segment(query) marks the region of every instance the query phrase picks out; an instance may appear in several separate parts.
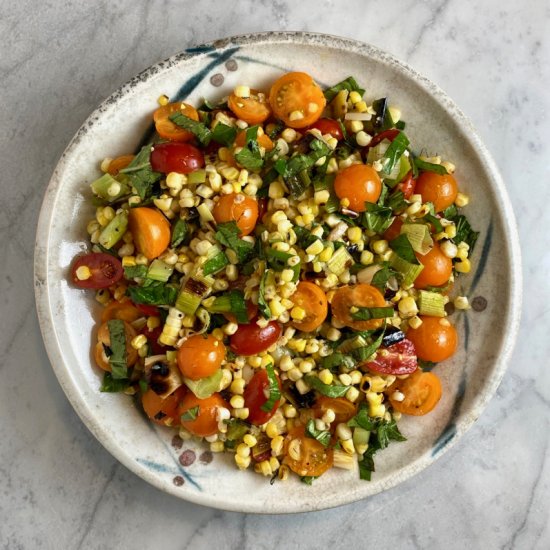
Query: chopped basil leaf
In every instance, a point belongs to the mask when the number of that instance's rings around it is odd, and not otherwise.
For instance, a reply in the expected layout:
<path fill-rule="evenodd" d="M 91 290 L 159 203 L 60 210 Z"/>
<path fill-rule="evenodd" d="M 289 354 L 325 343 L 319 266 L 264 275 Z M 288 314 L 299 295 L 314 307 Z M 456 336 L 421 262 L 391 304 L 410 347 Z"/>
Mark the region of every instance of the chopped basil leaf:
<path fill-rule="evenodd" d="M 170 306 L 174 304 L 178 294 L 178 290 L 173 286 L 154 281 L 146 286 L 130 286 L 128 289 L 128 293 L 132 301 L 137 304 L 158 305 L 165 305 Z"/>
<path fill-rule="evenodd" d="M 171 242 L 170 246 L 174 248 L 182 244 L 187 236 L 188 230 L 188 226 L 185 220 L 178 218 L 172 228 Z"/>
<path fill-rule="evenodd" d="M 215 237 L 218 242 L 234 251 L 238 259 L 238 263 L 244 263 L 255 249 L 253 244 L 243 240 L 240 237 L 241 232 L 235 221 L 232 221 L 218 224 Z"/>
<path fill-rule="evenodd" d="M 245 144 L 241 151 L 235 155 L 235 160 L 242 166 L 248 170 L 253 171 L 257 171 L 261 169 L 264 163 L 262 156 L 261 156 L 257 139 L 258 126 L 252 126 L 246 130 L 245 139 Z"/>
<path fill-rule="evenodd" d="M 352 350 L 351 353 L 354 359 L 360 363 L 368 360 L 380 346 L 382 343 L 384 335 L 384 331 L 383 331 L 374 342 L 366 346 L 360 347 Z"/>
<path fill-rule="evenodd" d="M 209 144 L 212 138 L 212 133 L 205 124 L 194 120 L 180 113 L 175 113 L 169 116 L 169 118 L 176 125 L 190 132 L 205 146 Z"/>
<path fill-rule="evenodd" d="M 330 355 L 323 358 L 322 363 L 322 368 L 332 370 L 330 371 L 337 370 L 341 367 L 340 366 L 351 369 L 355 366 L 355 362 L 352 357 L 341 352 L 335 352 Z"/>
<path fill-rule="evenodd" d="M 266 371 L 269 384 L 269 397 L 267 401 L 261 406 L 261 410 L 265 412 L 271 412 L 274 408 L 281 397 L 281 393 L 277 377 L 274 370 L 273 364 L 269 363 L 266 367 Z"/>
<path fill-rule="evenodd" d="M 406 439 L 400 432 L 394 419 L 390 420 L 379 423 L 376 433 L 379 445 L 382 450 L 387 447 L 390 441 L 406 441 Z"/>
<path fill-rule="evenodd" d="M 420 359 L 418 359 L 418 367 L 423 371 L 428 372 L 432 370 L 437 364 L 436 362 L 428 361 Z"/>
<path fill-rule="evenodd" d="M 397 212 L 403 210 L 407 205 L 406 200 L 405 202 L 403 191 L 396 191 L 387 198 L 386 202 L 386 206 L 392 209 L 392 211 Z"/>
<path fill-rule="evenodd" d="M 368 229 L 377 233 L 383 233 L 392 223 L 394 219 L 393 212 L 391 208 L 387 206 L 381 206 L 367 202 L 365 204 L 366 209 L 362 216 L 361 221 L 362 225 Z"/>
<path fill-rule="evenodd" d="M 311 419 L 306 423 L 305 434 L 306 436 L 315 439 L 321 443 L 325 448 L 329 445 L 331 437 L 330 431 L 326 430 L 318 430 L 315 425 L 315 420 Z"/>
<path fill-rule="evenodd" d="M 420 159 L 419 157 L 413 157 L 413 164 L 417 169 L 417 170 L 433 172 L 440 175 L 444 175 L 448 174 L 447 170 L 443 165 L 430 163 Z"/>
<path fill-rule="evenodd" d="M 181 416 L 181 420 L 182 422 L 191 421 L 195 420 L 198 416 L 200 409 L 198 405 L 192 408 L 191 408 L 184 412 Z"/>
<path fill-rule="evenodd" d="M 307 485 L 312 485 L 314 480 L 317 479 L 318 476 L 302 476 L 301 475 L 300 480 Z"/>
<path fill-rule="evenodd" d="M 226 423 L 227 427 L 226 437 L 227 441 L 236 441 L 241 439 L 248 433 L 249 429 L 249 425 L 241 420 L 234 418 L 230 418 L 229 420 L 223 421 Z"/>
<path fill-rule="evenodd" d="M 158 172 L 153 171 L 151 166 L 150 159 L 152 148 L 152 143 L 144 146 L 128 166 L 120 170 L 120 173 L 125 174 L 129 177 L 131 183 L 138 193 L 141 199 L 143 200 L 150 196 L 153 184 L 161 178 L 162 174 Z"/>
<path fill-rule="evenodd" d="M 110 372 L 105 372 L 103 378 L 102 384 L 100 388 L 101 392 L 115 393 L 124 391 L 130 386 L 130 382 L 127 378 L 121 379 L 115 379 Z"/>
<path fill-rule="evenodd" d="M 109 362 L 113 379 L 127 379 L 128 375 L 126 351 L 126 338 L 124 321 L 117 319 L 108 320 L 108 326 L 110 341 L 110 348 L 112 353 L 109 357 Z"/>
<path fill-rule="evenodd" d="M 406 234 L 401 234 L 396 238 L 389 242 L 389 246 L 395 253 L 398 256 L 404 260 L 412 264 L 419 265 L 419 262 L 415 255 L 414 251 L 410 242 Z"/>
<path fill-rule="evenodd" d="M 373 319 L 384 319 L 393 316 L 394 311 L 392 307 L 356 307 L 357 311 L 349 312 L 353 320 L 362 321 L 367 321 Z"/>
<path fill-rule="evenodd" d="M 469 254 L 471 255 L 479 235 L 479 232 L 474 231 L 471 227 L 465 215 L 460 215 L 455 219 L 456 231 L 457 231 L 456 235 L 453 239 L 454 242 L 458 244 L 461 242 L 465 242 L 469 247 Z"/>
<path fill-rule="evenodd" d="M 322 382 L 317 376 L 313 375 L 305 375 L 305 382 L 314 389 L 323 395 L 330 397 L 341 397 L 345 395 L 349 389 L 349 386 L 337 385 L 328 385 Z"/>
<path fill-rule="evenodd" d="M 405 130 L 406 126 L 406 125 L 405 121 L 399 120 L 399 121 L 395 123 L 395 127 L 400 130 Z"/>
<path fill-rule="evenodd" d="M 341 90 L 356 91 L 362 96 L 364 95 L 365 91 L 364 89 L 360 88 L 358 84 L 353 76 L 349 76 L 349 77 L 333 86 L 324 91 L 325 98 L 329 103 Z"/>
<path fill-rule="evenodd" d="M 268 131 L 268 136 L 271 140 L 275 140 L 280 132 L 285 129 L 285 124 L 280 121 L 278 121 L 273 124 L 273 127 L 269 133 Z"/>
<path fill-rule="evenodd" d="M 214 104 L 207 99 L 203 99 L 203 104 L 199 107 L 198 111 L 208 111 L 206 112 L 217 110 L 227 110 L 228 106 L 227 107 L 227 102 L 223 102 L 216 104 Z"/>
<path fill-rule="evenodd" d="M 222 123 L 218 123 L 212 131 L 212 139 L 217 142 L 227 147 L 231 146 L 235 140 L 237 133 L 237 129 Z"/>
<path fill-rule="evenodd" d="M 401 131 L 392 141 L 389 146 L 384 155 L 385 160 L 383 171 L 386 175 L 390 174 L 398 162 L 410 143 L 406 135 Z"/>
<path fill-rule="evenodd" d="M 126 279 L 141 278 L 145 278 L 148 270 L 146 266 L 142 265 L 138 265 L 134 266 L 124 266 L 124 275 Z"/>
<path fill-rule="evenodd" d="M 320 237 L 314 235 L 307 229 L 303 227 L 297 225 L 293 228 L 297 238 L 298 244 L 302 249 L 306 249 L 317 240 L 320 240 Z"/>
<path fill-rule="evenodd" d="M 368 412 L 366 407 L 360 407 L 356 415 L 351 419 L 347 423 L 349 427 L 359 427 L 364 429 L 368 431 L 373 431 L 376 427 L 376 420 L 368 416 Z"/>
<path fill-rule="evenodd" d="M 443 217 L 446 219 L 453 221 L 458 215 L 458 210 L 456 206 L 457 205 L 452 204 L 443 211 Z"/>
<path fill-rule="evenodd" d="M 269 271 L 270 270 L 265 270 L 261 277 L 259 289 L 258 304 L 258 309 L 261 315 L 266 319 L 271 319 L 271 311 L 266 301 L 265 296 L 265 287 Z"/>
<path fill-rule="evenodd" d="M 396 275 L 396 272 L 390 267 L 388 262 L 382 262 L 382 268 L 375 273 L 371 281 L 371 285 L 375 286 L 380 289 L 384 290 L 388 282 L 391 277 Z"/>

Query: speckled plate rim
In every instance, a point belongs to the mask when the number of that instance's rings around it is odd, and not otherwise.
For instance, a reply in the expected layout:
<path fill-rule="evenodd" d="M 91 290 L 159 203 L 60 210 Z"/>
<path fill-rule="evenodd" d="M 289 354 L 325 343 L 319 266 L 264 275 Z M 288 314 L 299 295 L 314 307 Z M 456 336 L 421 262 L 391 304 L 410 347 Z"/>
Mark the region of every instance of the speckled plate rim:
<path fill-rule="evenodd" d="M 326 34 L 288 31 L 246 34 L 222 39 L 186 50 L 148 68 L 119 88 L 100 105 L 86 120 L 62 154 L 45 192 L 37 227 L 34 264 L 35 299 L 40 327 L 48 356 L 60 384 L 76 412 L 95 437 L 109 452 L 130 470 L 152 485 L 164 491 L 194 503 L 231 511 L 261 513 L 289 513 L 320 510 L 353 502 L 376 493 L 368 490 L 362 493 L 332 495 L 330 502 L 316 502 L 307 507 L 286 502 L 284 508 L 259 509 L 252 503 L 221 500 L 203 493 L 182 493 L 138 463 L 122 449 L 108 431 L 96 421 L 92 412 L 87 406 L 71 376 L 58 340 L 54 326 L 48 282 L 49 240 L 54 211 L 53 206 L 62 187 L 61 174 L 76 144 L 105 108 L 126 95 L 140 82 L 144 82 L 160 72 L 192 57 L 206 55 L 214 50 L 222 51 L 233 46 L 286 43 L 333 48 L 369 57 L 385 65 L 390 65 L 429 93 L 473 143 L 495 193 L 495 199 L 499 204 L 506 241 L 506 250 L 510 267 L 510 285 L 506 303 L 503 329 L 508 337 L 503 339 L 493 362 L 492 374 L 469 410 L 456 425 L 456 435 L 441 446 L 435 454 L 425 454 L 398 471 L 390 482 L 380 487 L 380 491 L 394 487 L 421 471 L 454 445 L 477 419 L 497 389 L 505 372 L 512 353 L 520 324 L 522 281 L 520 247 L 515 217 L 505 186 L 494 161 L 471 123 L 452 100 L 436 85 L 407 64 L 378 48 L 362 42 Z"/>

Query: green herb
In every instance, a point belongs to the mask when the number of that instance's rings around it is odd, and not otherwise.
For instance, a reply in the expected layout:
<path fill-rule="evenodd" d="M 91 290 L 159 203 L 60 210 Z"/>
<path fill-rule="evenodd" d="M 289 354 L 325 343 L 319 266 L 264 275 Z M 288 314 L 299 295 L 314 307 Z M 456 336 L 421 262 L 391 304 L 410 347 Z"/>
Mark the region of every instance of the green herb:
<path fill-rule="evenodd" d="M 325 98 L 329 103 L 341 90 L 354 91 L 358 92 L 362 97 L 366 91 L 364 89 L 360 88 L 353 76 L 349 76 L 349 77 L 333 86 L 324 91 Z"/>
<path fill-rule="evenodd" d="M 453 221 L 458 215 L 458 210 L 456 206 L 457 205 L 452 204 L 443 211 L 443 217 L 448 220 Z"/>
<path fill-rule="evenodd" d="M 249 425 L 241 420 L 234 418 L 225 421 L 227 428 L 226 437 L 227 441 L 236 441 L 240 440 L 248 433 L 249 429 Z"/>
<path fill-rule="evenodd" d="M 285 129 L 285 124 L 280 121 L 276 121 L 278 122 L 274 123 L 273 127 L 269 133 L 268 131 L 268 136 L 271 140 L 275 140 L 280 132 Z"/>
<path fill-rule="evenodd" d="M 403 210 L 407 206 L 407 202 L 405 201 L 403 191 L 396 191 L 391 194 L 388 198 L 385 205 L 392 209 L 392 211 L 397 212 Z"/>
<path fill-rule="evenodd" d="M 231 146 L 235 140 L 237 133 L 237 129 L 222 123 L 218 123 L 212 131 L 212 139 L 217 142 L 227 147 Z"/>
<path fill-rule="evenodd" d="M 395 123 L 395 127 L 400 130 L 404 130 L 406 128 L 406 124 L 405 121 L 399 120 L 399 121 Z"/>
<path fill-rule="evenodd" d="M 419 262 L 415 254 L 411 244 L 406 234 L 401 234 L 396 238 L 389 242 L 389 246 L 395 253 L 399 257 L 407 262 L 411 264 L 419 265 Z"/>
<path fill-rule="evenodd" d="M 355 362 L 352 357 L 343 353 L 339 352 L 335 352 L 330 355 L 323 358 L 322 363 L 322 368 L 331 370 L 331 371 L 339 369 L 341 365 L 346 369 L 350 369 L 355 366 Z"/>
<path fill-rule="evenodd" d="M 240 237 L 241 232 L 235 221 L 228 222 L 217 224 L 217 231 L 215 235 L 216 240 L 236 253 L 238 259 L 238 263 L 243 263 L 248 259 L 254 248 L 253 244 L 243 240 Z"/>
<path fill-rule="evenodd" d="M 312 485 L 314 480 L 317 479 L 318 476 L 301 476 L 300 478 L 301 482 L 305 483 L 305 484 L 310 486 Z"/>
<path fill-rule="evenodd" d="M 313 235 L 307 228 L 296 226 L 293 228 L 297 238 L 297 242 L 300 247 L 305 250 L 306 249 L 317 240 L 320 240 L 320 237 Z"/>
<path fill-rule="evenodd" d="M 305 434 L 306 436 L 315 439 L 321 443 L 325 448 L 329 445 L 331 437 L 330 431 L 326 430 L 318 430 L 315 425 L 315 420 L 311 419 L 306 423 Z"/>
<path fill-rule="evenodd" d="M 437 364 L 436 362 L 428 361 L 420 359 L 418 359 L 418 367 L 423 371 L 428 372 L 432 370 Z"/>
<path fill-rule="evenodd" d="M 250 127 L 246 130 L 245 139 L 245 144 L 241 151 L 235 155 L 235 160 L 242 166 L 248 170 L 253 171 L 257 171 L 261 169 L 264 163 L 260 151 L 257 139 L 258 125 Z"/>
<path fill-rule="evenodd" d="M 396 271 L 391 268 L 388 262 L 382 262 L 382 268 L 375 273 L 370 284 L 382 290 L 384 290 L 388 282 L 391 277 L 396 275 Z"/>
<path fill-rule="evenodd" d="M 383 172 L 387 175 L 391 173 L 410 143 L 406 135 L 401 131 L 392 141 L 385 152 L 384 157 L 386 160 L 384 164 Z"/>
<path fill-rule="evenodd" d="M 351 312 L 350 310 L 350 314 L 353 320 L 362 321 L 367 321 L 373 319 L 384 319 L 393 316 L 394 311 L 392 307 L 356 307 L 357 311 Z"/>
<path fill-rule="evenodd" d="M 274 370 L 273 364 L 269 363 L 266 367 L 266 371 L 269 384 L 269 397 L 267 401 L 261 406 L 261 410 L 265 412 L 271 412 L 274 408 L 281 397 L 281 393 L 278 380 Z"/>
<path fill-rule="evenodd" d="M 128 266 L 124 267 L 124 276 L 126 279 L 141 278 L 146 277 L 147 273 L 147 267 L 143 265 L 138 265 L 134 266 Z"/>
<path fill-rule="evenodd" d="M 209 144 L 212 138 L 212 133 L 204 123 L 196 121 L 180 113 L 175 113 L 169 116 L 169 119 L 178 126 L 194 134 L 201 144 L 205 146 Z"/>
<path fill-rule="evenodd" d="M 216 297 L 212 305 L 207 308 L 209 312 L 216 313 L 232 313 L 235 315 L 237 322 L 245 324 L 249 322 L 247 307 L 243 291 L 236 289 L 228 292 L 220 296 Z"/>
<path fill-rule="evenodd" d="M 207 99 L 203 99 L 203 103 L 198 110 L 202 111 L 206 111 L 208 112 L 216 110 L 227 110 L 228 107 L 227 102 L 221 102 L 217 104 L 213 104 L 212 102 Z"/>
<path fill-rule="evenodd" d="M 330 397 L 341 397 L 345 395 L 349 389 L 349 386 L 337 385 L 328 385 L 322 382 L 317 376 L 313 375 L 305 375 L 305 382 L 311 387 L 323 395 Z"/>
<path fill-rule="evenodd" d="M 188 233 L 189 228 L 185 220 L 178 218 L 174 225 L 172 227 L 171 244 L 169 245 L 173 248 L 178 246 L 183 243 Z"/>
<path fill-rule="evenodd" d="M 128 373 L 126 351 L 126 337 L 124 323 L 122 320 L 116 319 L 108 320 L 108 326 L 110 341 L 110 349 L 112 353 L 109 357 L 109 363 L 111 367 L 111 371 L 113 379 L 124 379 L 128 378 Z"/>
<path fill-rule="evenodd" d="M 385 206 L 381 206 L 367 202 L 365 204 L 366 209 L 362 216 L 361 221 L 362 225 L 368 229 L 376 233 L 383 233 L 392 223 L 394 219 L 392 208 Z"/>
<path fill-rule="evenodd" d="M 230 263 L 227 257 L 224 253 L 220 251 L 216 255 L 209 259 L 203 264 L 202 269 L 205 276 L 217 273 L 226 267 Z"/>
<path fill-rule="evenodd" d="M 367 361 L 374 353 L 378 349 L 382 343 L 384 335 L 384 330 L 375 341 L 368 345 L 356 348 L 351 351 L 353 358 L 359 363 Z"/>
<path fill-rule="evenodd" d="M 470 256 L 474 248 L 476 242 L 479 236 L 479 232 L 474 231 L 471 227 L 465 215 L 460 215 L 455 219 L 456 231 L 456 235 L 453 239 L 454 242 L 458 244 L 461 242 L 465 242 L 469 247 Z"/>
<path fill-rule="evenodd" d="M 191 421 L 195 420 L 198 416 L 199 414 L 200 408 L 197 404 L 197 406 L 191 408 L 184 412 L 181 416 L 181 421 L 184 422 Z"/>
<path fill-rule="evenodd" d="M 266 301 L 265 296 L 265 287 L 269 271 L 270 270 L 265 270 L 262 275 L 259 286 L 258 307 L 259 313 L 266 319 L 271 319 L 271 311 Z"/>
<path fill-rule="evenodd" d="M 435 215 L 435 209 L 433 203 L 429 202 L 425 204 L 427 204 L 429 208 L 430 213 L 424 216 L 424 220 L 425 220 L 433 225 L 436 233 L 444 231 L 444 229 L 439 219 Z"/>
<path fill-rule="evenodd" d="M 144 146 L 128 166 L 120 170 L 120 173 L 126 174 L 129 178 L 131 183 L 138 193 L 141 199 L 144 200 L 151 194 L 153 184 L 161 178 L 162 174 L 158 172 L 154 172 L 151 166 L 150 159 L 152 148 L 152 143 Z"/>
<path fill-rule="evenodd" d="M 130 382 L 127 378 L 121 379 L 115 379 L 110 372 L 105 372 L 103 378 L 102 384 L 100 388 L 101 392 L 115 393 L 124 391 L 130 386 Z"/>
<path fill-rule="evenodd" d="M 418 157 L 413 157 L 413 164 L 417 170 L 433 172 L 440 175 L 444 175 L 448 174 L 447 170 L 443 165 L 430 163 L 423 160 Z"/>
<path fill-rule="evenodd" d="M 128 294 L 133 302 L 137 304 L 158 305 L 165 305 L 170 306 L 175 303 L 178 293 L 177 289 L 173 286 L 164 284 L 161 282 L 154 282 L 146 286 L 130 286 L 128 289 Z"/>

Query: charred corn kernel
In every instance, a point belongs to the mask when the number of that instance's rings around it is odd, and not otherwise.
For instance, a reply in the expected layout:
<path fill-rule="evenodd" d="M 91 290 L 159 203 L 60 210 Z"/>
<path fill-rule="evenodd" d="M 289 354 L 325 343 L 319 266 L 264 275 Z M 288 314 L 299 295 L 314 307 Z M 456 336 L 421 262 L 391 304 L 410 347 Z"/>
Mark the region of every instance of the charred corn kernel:
<path fill-rule="evenodd" d="M 349 440 L 352 438 L 352 434 L 351 430 L 347 424 L 345 423 L 339 423 L 336 427 L 336 432 L 335 432 L 340 441 L 344 441 Z"/>
<path fill-rule="evenodd" d="M 352 386 L 351 385 L 345 395 L 346 399 L 351 402 L 353 403 L 359 398 L 360 394 L 359 390 Z"/>
<path fill-rule="evenodd" d="M 101 289 L 96 292 L 95 299 L 100 303 L 104 305 L 106 305 L 111 301 L 111 297 L 110 292 L 106 289 Z"/>
<path fill-rule="evenodd" d="M 233 416 L 236 418 L 240 419 L 245 420 L 248 418 L 249 414 L 249 410 L 246 406 L 242 408 L 233 410 Z"/>
<path fill-rule="evenodd" d="M 301 450 L 301 440 L 297 438 L 291 440 L 288 446 L 288 454 L 290 458 L 298 462 L 301 458 L 302 453 Z"/>
<path fill-rule="evenodd" d="M 456 197 L 455 201 L 455 205 L 458 207 L 464 207 L 469 204 L 469 196 L 465 194 L 459 192 Z"/>
<path fill-rule="evenodd" d="M 422 319 L 416 315 L 408 320 L 408 323 L 411 328 L 415 329 L 419 328 L 422 323 Z"/>
<path fill-rule="evenodd" d="M 388 249 L 388 241 L 384 239 L 380 239 L 382 240 L 377 240 L 372 243 L 372 250 L 377 254 L 384 254 Z"/>
<path fill-rule="evenodd" d="M 365 101 L 362 100 L 355 103 L 354 106 L 355 111 L 360 112 L 367 112 L 368 108 L 368 107 Z"/>
<path fill-rule="evenodd" d="M 459 296 L 454 299 L 453 303 L 456 309 L 462 310 L 466 310 L 471 308 L 470 307 L 468 299 L 466 296 Z"/>
<path fill-rule="evenodd" d="M 415 300 L 412 297 L 408 296 L 401 299 L 398 303 L 398 307 L 400 314 L 406 317 L 412 317 L 418 314 L 418 308 Z"/>
<path fill-rule="evenodd" d="M 362 101 L 362 96 L 357 91 L 353 91 L 349 94 L 348 98 L 351 103 L 355 105 L 361 101 Z"/>
<path fill-rule="evenodd" d="M 347 236 L 350 242 L 355 243 L 356 243 L 362 240 L 362 229 L 359 227 L 350 227 L 347 231 Z"/>
<path fill-rule="evenodd" d="M 295 418 L 297 415 L 297 411 L 295 407 L 291 404 L 290 403 L 286 403 L 283 407 L 283 413 L 286 418 Z"/>
<path fill-rule="evenodd" d="M 471 264 L 469 259 L 467 258 L 466 258 L 461 261 L 454 264 L 455 269 L 460 273 L 469 273 L 471 270 Z"/>
<path fill-rule="evenodd" d="M 244 457 L 239 456 L 241 455 L 235 454 L 235 462 L 238 468 L 242 470 L 247 469 L 251 462 L 251 460 L 250 456 Z"/>
<path fill-rule="evenodd" d="M 444 239 L 440 244 L 440 248 L 442 253 L 448 258 L 452 259 L 456 257 L 458 252 L 458 248 L 457 247 L 454 243 L 449 240 Z"/>
<path fill-rule="evenodd" d="M 75 272 L 76 278 L 81 281 L 88 280 L 92 275 L 91 271 L 87 266 L 83 265 L 79 267 L 78 267 L 76 271 Z"/>
<path fill-rule="evenodd" d="M 295 367 L 294 367 L 288 371 L 287 375 L 289 379 L 295 382 L 300 379 L 302 378 L 303 374 L 299 368 Z"/>
<path fill-rule="evenodd" d="M 271 439 L 279 435 L 279 429 L 276 423 L 272 421 L 270 421 L 266 424 L 265 431 L 266 435 Z"/>
<path fill-rule="evenodd" d="M 372 252 L 368 250 L 364 250 L 361 252 L 360 263 L 363 265 L 368 265 L 372 264 L 374 260 L 374 256 Z"/>
<path fill-rule="evenodd" d="M 306 312 L 302 307 L 296 306 L 292 308 L 291 313 L 291 317 L 295 320 L 300 321 L 306 318 Z"/>
<path fill-rule="evenodd" d="M 145 335 L 141 334 L 134 337 L 131 341 L 131 346 L 136 350 L 138 350 L 147 343 L 147 338 Z"/>

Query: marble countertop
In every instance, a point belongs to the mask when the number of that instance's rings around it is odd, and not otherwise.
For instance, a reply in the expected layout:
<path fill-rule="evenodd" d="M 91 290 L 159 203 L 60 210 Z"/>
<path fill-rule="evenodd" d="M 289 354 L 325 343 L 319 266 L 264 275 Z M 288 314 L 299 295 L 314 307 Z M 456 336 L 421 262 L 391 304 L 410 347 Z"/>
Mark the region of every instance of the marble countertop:
<path fill-rule="evenodd" d="M 545 0 L 532 0 L 527 7 L 499 0 L 432 0 L 395 2 L 363 0 L 266 0 L 227 2 L 121 0 L 113 2 L 23 0 L 3 5 L 0 26 L 3 42 L 1 58 L 0 106 L 2 167 L 0 215 L 0 304 L 5 326 L 0 333 L 0 543 L 3 548 L 178 548 L 209 549 L 221 543 L 227 549 L 292 548 L 472 548 L 541 549 L 550 547 L 550 456 L 548 445 L 550 430 L 549 309 L 550 231 L 542 227 L 548 216 L 550 168 L 550 94 L 550 8 Z M 43 192 L 61 152 L 85 118 L 102 99 L 143 68 L 182 49 L 224 36 L 266 30 L 305 30 L 337 34 L 371 43 L 393 53 L 442 86 L 472 120 L 501 168 L 516 211 L 522 245 L 525 290 L 522 326 L 511 365 L 494 399 L 479 420 L 454 448 L 432 466 L 396 488 L 362 502 L 318 513 L 276 517 L 227 513 L 193 505 L 163 494 L 132 474 L 108 454 L 81 423 L 60 388 L 45 353 L 34 308 L 32 261 L 35 229 Z"/>

